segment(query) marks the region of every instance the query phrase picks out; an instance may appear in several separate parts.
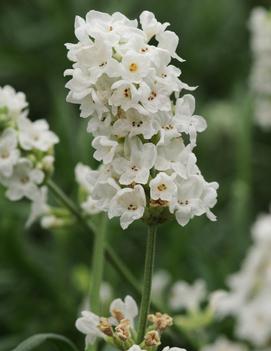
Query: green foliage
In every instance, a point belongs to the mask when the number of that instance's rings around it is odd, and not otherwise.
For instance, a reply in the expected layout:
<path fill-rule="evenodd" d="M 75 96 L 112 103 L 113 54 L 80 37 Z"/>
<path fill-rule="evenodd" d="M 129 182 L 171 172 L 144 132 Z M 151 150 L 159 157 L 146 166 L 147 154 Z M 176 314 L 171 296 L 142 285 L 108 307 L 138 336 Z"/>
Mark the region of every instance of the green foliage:
<path fill-rule="evenodd" d="M 74 351 L 78 351 L 78 350 L 74 344 L 67 338 L 60 335 L 55 334 L 51 333 L 46 333 L 48 334 L 37 334 L 25 340 L 21 343 L 15 348 L 11 351 L 29 351 L 35 349 L 44 342 L 53 340 L 55 342 L 57 341 L 63 343 L 67 346 L 70 346 L 67 348 Z M 67 347 L 65 347 L 66 351 Z"/>

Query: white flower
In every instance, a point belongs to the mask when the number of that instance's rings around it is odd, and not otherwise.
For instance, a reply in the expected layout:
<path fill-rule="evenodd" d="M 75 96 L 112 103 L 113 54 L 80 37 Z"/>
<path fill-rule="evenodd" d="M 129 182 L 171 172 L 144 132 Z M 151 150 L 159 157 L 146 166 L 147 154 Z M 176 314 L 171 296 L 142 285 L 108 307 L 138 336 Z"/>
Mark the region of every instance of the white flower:
<path fill-rule="evenodd" d="M 127 350 L 130 351 L 146 351 L 142 349 L 141 348 L 139 345 L 133 345 Z"/>
<path fill-rule="evenodd" d="M 176 347 L 171 347 L 167 346 L 163 348 L 162 351 L 185 351 L 187 350 L 182 348 Z"/>
<path fill-rule="evenodd" d="M 262 7 L 257 7 L 252 10 L 250 19 L 251 41 L 251 47 L 253 58 L 250 80 L 250 84 L 254 100 L 254 106 L 255 120 L 258 125 L 264 129 L 270 129 L 271 123 L 271 115 L 270 111 L 271 99 L 271 66 L 270 62 L 271 52 L 271 25 L 270 12 L 266 9 Z"/>
<path fill-rule="evenodd" d="M 155 120 L 153 116 L 140 114 L 139 112 L 133 109 L 130 109 L 114 123 L 113 128 L 113 134 L 119 137 L 123 137 L 127 136 L 131 137 L 142 134 L 145 139 L 149 140 L 152 136 L 158 132 L 159 125 Z"/>
<path fill-rule="evenodd" d="M 174 284 L 171 291 L 170 303 L 171 309 L 178 310 L 182 308 L 188 309 L 190 311 L 194 311 L 198 310 L 202 301 L 203 301 L 207 294 L 205 282 L 199 279 L 195 281 L 193 285 L 189 285 L 189 284 L 183 281 L 179 281 Z"/>
<path fill-rule="evenodd" d="M 19 135 L 19 141 L 21 146 L 24 150 L 28 150 L 35 149 L 40 150 L 44 152 L 47 151 L 57 143 L 60 141 L 56 134 L 49 130 L 49 126 L 46 120 L 39 120 L 32 122 L 26 117 L 21 117 L 18 119 Z"/>
<path fill-rule="evenodd" d="M 108 137 L 104 136 L 98 136 L 93 140 L 92 145 L 96 150 L 93 155 L 96 160 L 101 161 L 101 160 L 105 163 L 103 164 L 108 164 L 112 161 L 118 146 L 118 142 L 109 139 Z"/>
<path fill-rule="evenodd" d="M 81 312 L 82 317 L 81 317 L 76 320 L 76 328 L 81 332 L 86 335 L 86 339 L 85 340 L 86 346 L 94 344 L 95 341 L 97 337 L 104 337 L 104 334 L 99 330 L 98 325 L 100 321 L 99 317 L 93 313 L 89 311 L 85 311 Z"/>
<path fill-rule="evenodd" d="M 120 189 L 120 187 L 117 183 L 113 178 L 109 178 L 106 180 L 102 181 L 98 181 L 95 185 L 92 192 L 92 197 L 96 202 L 96 207 L 101 211 L 105 211 L 107 212 L 109 208 L 111 200 Z"/>
<path fill-rule="evenodd" d="M 141 101 L 143 106 L 147 112 L 148 113 L 156 114 L 159 111 L 170 111 L 171 109 L 171 102 L 167 88 L 161 84 L 157 83 L 159 82 L 149 83 L 150 91 L 148 95 L 143 95 Z"/>
<path fill-rule="evenodd" d="M 121 319 L 126 319 L 130 321 L 132 329 L 134 326 L 134 320 L 135 318 L 138 314 L 138 309 L 137 305 L 135 301 L 131 296 L 127 295 L 124 300 L 119 299 L 121 298 L 116 299 L 111 303 L 110 308 L 110 312 L 113 317 L 114 318 L 119 321 L 120 321 L 120 316 L 122 317 Z"/>
<path fill-rule="evenodd" d="M 84 190 L 90 194 L 92 191 L 96 183 L 99 178 L 99 171 L 97 170 L 92 170 L 90 167 L 80 163 L 78 163 L 75 168 L 75 177 L 77 182 Z"/>
<path fill-rule="evenodd" d="M 196 165 L 196 158 L 195 154 L 191 150 L 190 144 L 185 147 L 182 138 L 176 138 L 171 140 L 171 141 L 164 145 L 159 145 L 157 148 L 157 160 L 155 166 L 157 170 L 162 171 L 172 170 L 185 179 L 194 174 L 198 173 L 198 169 Z"/>
<path fill-rule="evenodd" d="M 176 101 L 176 107 L 174 120 L 176 127 L 179 132 L 189 134 L 192 146 L 196 145 L 196 137 L 198 132 L 203 132 L 207 127 L 206 121 L 203 117 L 194 115 L 193 114 L 195 110 L 195 99 L 192 95 L 188 94 L 181 98 Z"/>
<path fill-rule="evenodd" d="M 114 160 L 113 165 L 114 169 L 120 176 L 119 180 L 120 184 L 127 185 L 134 183 L 145 184 L 148 182 L 149 177 L 150 173 L 150 169 L 154 166 L 156 159 L 156 150 L 155 145 L 151 143 L 147 143 L 143 144 L 138 138 L 132 138 L 130 144 L 130 148 L 131 152 L 129 159 L 121 157 Z"/>
<path fill-rule="evenodd" d="M 180 80 L 181 70 L 170 63 L 172 58 L 182 61 L 176 52 L 179 39 L 174 32 L 167 30 L 169 23 L 159 23 L 152 12 L 144 11 L 140 16 L 140 23 L 135 20 L 131 20 L 119 13 L 107 14 L 95 11 L 89 11 L 85 18 L 75 17 L 75 34 L 78 41 L 74 44 L 67 44 L 68 57 L 72 62 L 72 67 L 65 71 L 65 75 L 72 77 L 66 86 L 69 90 L 66 101 L 80 105 L 81 117 L 89 117 L 87 130 L 93 135 L 94 158 L 102 163 L 103 171 L 99 170 L 97 174 L 98 180 L 92 181 L 88 194 L 81 205 L 87 213 L 96 213 L 100 210 L 107 211 L 110 218 L 119 216 L 122 228 L 127 228 L 134 220 L 142 218 L 146 209 L 146 220 L 150 218 L 149 214 L 150 208 L 146 204 L 146 198 L 150 201 L 152 211 L 160 211 L 154 207 L 176 204 L 172 211 L 181 216 L 182 209 L 177 210 L 177 187 L 173 178 L 177 176 L 188 179 L 195 175 L 202 175 L 196 164 L 197 159 L 192 151 L 196 143 L 197 134 L 206 128 L 205 120 L 201 116 L 194 115 L 195 101 L 191 94 L 181 97 L 182 89 L 191 90 L 196 89 Z M 197 201 L 201 205 L 191 207 L 186 222 L 195 215 L 206 213 L 209 219 L 214 221 L 215 217 L 210 210 L 216 202 L 216 188 L 214 183 L 208 183 L 203 180 L 203 188 L 198 199 L 193 199 L 193 203 Z M 159 191 L 160 185 L 166 188 Z"/>
<path fill-rule="evenodd" d="M 14 167 L 14 170 L 12 176 L 6 180 L 4 184 L 7 188 L 6 196 L 12 201 L 16 201 L 22 199 L 20 198 L 26 197 L 31 200 L 34 200 L 39 192 L 39 186 L 42 182 L 44 178 L 44 174 L 41 170 L 33 168 L 31 161 L 22 158 L 18 162 Z"/>
<path fill-rule="evenodd" d="M 112 93 L 108 101 L 112 105 L 113 111 L 120 106 L 125 111 L 129 110 L 129 109 L 133 108 L 142 113 L 146 113 L 143 107 L 141 106 L 140 101 L 142 98 L 142 96 L 149 96 L 150 92 L 150 88 L 145 84 L 137 84 L 137 87 L 135 84 L 125 80 L 121 80 L 116 82 L 112 85 Z"/>
<path fill-rule="evenodd" d="M 148 11 L 143 11 L 140 16 L 140 22 L 143 30 L 147 37 L 147 40 L 149 40 L 154 36 L 155 36 L 161 32 L 163 32 L 169 25 L 169 23 L 166 23 L 162 24 L 159 22 L 158 22 L 153 13 L 152 13 Z"/>
<path fill-rule="evenodd" d="M 0 87 L 0 109 L 2 108 L 6 108 L 8 109 L 8 113 L 11 118 L 17 118 L 29 104 L 26 101 L 25 94 L 21 92 L 16 92 L 13 87 L 6 85 L 8 86 Z"/>
<path fill-rule="evenodd" d="M 139 83 L 141 82 L 142 78 L 145 78 L 150 72 L 150 60 L 148 56 L 146 55 L 141 55 L 140 53 L 136 53 L 131 50 L 126 53 L 120 65 L 120 75 L 122 79 L 128 82 Z"/>
<path fill-rule="evenodd" d="M 202 347 L 200 351 L 247 351 L 247 347 L 244 345 L 240 343 L 234 342 L 231 341 L 222 336 L 220 336 L 213 344 L 205 345 L 207 346 Z"/>
<path fill-rule="evenodd" d="M 0 136 L 0 175 L 4 176 L 5 177 L 10 177 L 12 174 L 13 168 L 14 166 L 18 161 L 20 154 L 19 150 L 17 148 L 17 134 L 15 130 L 10 128 L 7 128 Z"/>
<path fill-rule="evenodd" d="M 177 190 L 177 187 L 174 181 L 176 176 L 175 174 L 170 175 L 170 176 L 163 172 L 160 172 L 155 178 L 150 181 L 150 194 L 152 199 L 155 200 L 159 200 L 171 202 Z"/>
<path fill-rule="evenodd" d="M 173 117 L 170 113 L 166 112 L 162 112 L 158 113 L 157 119 L 161 128 L 160 131 L 160 138 L 158 144 L 157 142 L 158 147 L 160 145 L 169 143 L 172 139 L 179 137 L 181 135 L 177 129 Z"/>
<path fill-rule="evenodd" d="M 120 223 L 122 228 L 125 229 L 135 220 L 140 218 L 143 216 L 146 204 L 146 199 L 144 190 L 141 185 L 137 185 L 133 188 L 126 188 L 119 190 L 112 200 L 108 213 L 108 216 L 110 219 L 117 216 L 120 216 Z"/>
<path fill-rule="evenodd" d="M 49 207 L 47 203 L 48 192 L 48 188 L 46 186 L 42 186 L 37 193 L 31 205 L 31 211 L 26 224 L 27 227 L 30 227 L 37 219 L 46 214 L 48 214 L 49 210 Z"/>
<path fill-rule="evenodd" d="M 179 224 L 183 226 L 187 224 L 191 218 L 192 218 L 196 215 L 198 216 L 203 214 L 205 211 L 201 199 L 203 193 L 204 185 L 202 178 L 199 176 L 193 176 L 187 179 L 183 179 L 180 177 L 176 178 L 177 189 L 176 194 L 176 201 L 170 205 L 170 211 L 175 214 L 177 220 Z"/>
<path fill-rule="evenodd" d="M 158 42 L 158 47 L 159 47 L 168 51 L 171 56 L 181 62 L 185 61 L 177 55 L 176 50 L 178 45 L 179 39 L 177 35 L 174 32 L 170 31 L 166 30 L 168 31 L 160 32 L 156 37 L 156 38 Z"/>
<path fill-rule="evenodd" d="M 154 300 L 158 300 L 162 299 L 162 296 L 164 292 L 170 281 L 170 276 L 168 272 L 164 270 L 161 270 L 154 273 L 152 283 L 152 293 Z"/>

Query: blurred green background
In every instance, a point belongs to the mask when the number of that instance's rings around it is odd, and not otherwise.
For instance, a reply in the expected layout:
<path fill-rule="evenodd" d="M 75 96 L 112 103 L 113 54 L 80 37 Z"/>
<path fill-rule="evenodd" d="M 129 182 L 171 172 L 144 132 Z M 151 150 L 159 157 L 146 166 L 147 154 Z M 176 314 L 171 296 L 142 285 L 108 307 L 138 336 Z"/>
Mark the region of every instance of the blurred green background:
<path fill-rule="evenodd" d="M 65 42 L 75 42 L 73 24 L 75 15 L 84 16 L 88 10 L 94 9 L 109 12 L 120 11 L 134 19 L 145 9 L 153 11 L 159 20 L 171 22 L 171 29 L 179 35 L 180 41 L 178 52 L 186 61 L 182 66 L 183 80 L 190 84 L 199 86 L 195 93 L 197 100 L 197 112 L 206 118 L 209 126 L 208 130 L 199 136 L 197 153 L 201 170 L 208 180 L 216 180 L 220 184 L 218 204 L 215 209 L 219 221 L 212 223 L 205 218 L 197 218 L 183 229 L 174 222 L 160 228 L 156 267 L 168 270 L 173 280 L 182 279 L 189 281 L 201 277 L 207 281 L 210 290 L 223 287 L 226 276 L 237 269 L 250 243 L 249 227 L 259 212 L 267 211 L 271 197 L 270 179 L 271 165 L 269 158 L 271 147 L 271 134 L 256 127 L 253 122 L 252 103 L 248 83 L 251 61 L 249 45 L 248 20 L 251 9 L 257 5 L 269 6 L 270 1 L 222 0 L 11 0 L 0 0 L 0 86 L 9 84 L 26 93 L 30 106 L 30 118 L 47 118 L 52 128 L 62 139 L 56 150 L 56 166 L 55 179 L 70 196 L 76 197 L 76 189 L 74 185 L 74 165 L 80 161 L 92 166 L 90 140 L 85 131 L 86 122 L 79 118 L 78 107 L 66 104 L 63 71 L 71 65 L 66 58 Z M 83 345 L 83 337 L 74 329 L 74 323 L 87 289 L 87 271 L 91 258 L 92 238 L 76 226 L 67 231 L 61 230 L 50 232 L 41 229 L 37 223 L 29 231 L 24 228 L 29 209 L 27 203 L 10 203 L 0 190 L 0 351 L 8 350 L 23 338 L 35 333 L 52 331 L 66 335 Z M 121 231 L 117 221 L 111 221 L 109 238 L 116 250 L 138 277 L 142 276 L 144 253 L 145 227 L 140 224 L 133 224 L 126 233 Z M 113 296 L 123 296 L 131 290 L 107 263 L 104 279 L 113 287 Z"/>

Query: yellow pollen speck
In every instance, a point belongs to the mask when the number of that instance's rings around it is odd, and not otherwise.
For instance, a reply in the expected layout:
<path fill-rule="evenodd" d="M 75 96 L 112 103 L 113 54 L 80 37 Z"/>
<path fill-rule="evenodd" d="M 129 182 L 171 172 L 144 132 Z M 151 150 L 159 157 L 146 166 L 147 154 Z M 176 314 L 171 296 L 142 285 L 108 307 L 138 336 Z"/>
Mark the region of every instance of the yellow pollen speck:
<path fill-rule="evenodd" d="M 163 183 L 164 184 L 159 184 L 157 188 L 159 191 L 165 191 L 167 188 L 165 184 Z"/>
<path fill-rule="evenodd" d="M 136 72 L 138 69 L 138 65 L 135 63 L 131 63 L 129 67 L 130 72 Z"/>

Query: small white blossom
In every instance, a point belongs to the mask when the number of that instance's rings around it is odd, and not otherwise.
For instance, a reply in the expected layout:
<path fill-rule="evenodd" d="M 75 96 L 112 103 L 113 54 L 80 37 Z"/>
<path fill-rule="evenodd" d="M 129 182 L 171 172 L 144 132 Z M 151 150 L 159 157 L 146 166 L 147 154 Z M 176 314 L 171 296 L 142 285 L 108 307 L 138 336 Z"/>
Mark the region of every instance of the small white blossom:
<path fill-rule="evenodd" d="M 203 117 L 199 116 L 193 114 L 195 110 L 195 99 L 192 95 L 188 94 L 177 100 L 176 105 L 175 115 L 174 122 L 176 123 L 176 127 L 179 132 L 188 134 L 190 137 L 190 142 L 194 147 L 196 144 L 196 137 L 198 132 L 203 132 L 207 127 L 206 121 Z"/>
<path fill-rule="evenodd" d="M 270 11 L 262 7 L 257 7 L 252 10 L 249 24 L 251 32 L 251 48 L 253 56 L 253 60 L 250 78 L 250 84 L 254 100 L 254 104 L 255 122 L 262 128 L 267 130 L 271 128 L 271 114 L 270 110 L 271 102 L 271 59 L 271 20 Z"/>
<path fill-rule="evenodd" d="M 48 192 L 48 188 L 46 186 L 42 186 L 37 193 L 31 205 L 31 211 L 26 224 L 27 227 L 31 226 L 36 220 L 43 216 L 48 214 L 49 212 L 49 207 L 47 203 Z"/>
<path fill-rule="evenodd" d="M 131 296 L 127 295 L 124 300 L 118 299 L 120 298 L 113 300 L 110 306 L 110 312 L 113 317 L 113 318 L 118 319 L 118 316 L 122 315 L 122 319 L 126 319 L 130 321 L 132 328 L 134 327 L 134 321 L 135 317 L 137 317 L 138 313 L 138 309 L 137 305 L 135 301 Z"/>
<path fill-rule="evenodd" d="M 8 128 L 0 136 L 0 176 L 9 177 L 12 175 L 14 165 L 18 162 L 20 154 L 20 153 L 17 147 L 17 134 L 15 130 L 14 129 Z"/>
<path fill-rule="evenodd" d="M 125 229 L 134 221 L 142 217 L 143 217 L 144 212 L 146 204 L 146 199 L 144 190 L 142 186 L 138 185 L 133 188 L 124 188 L 118 191 L 112 200 L 108 213 L 108 216 L 110 219 L 114 217 L 120 216 L 120 223 L 122 228 Z"/>
<path fill-rule="evenodd" d="M 171 291 L 170 305 L 173 310 L 178 310 L 184 308 L 192 312 L 198 310 L 202 301 L 203 301 L 207 294 L 205 282 L 202 280 L 196 280 L 193 285 L 190 285 L 184 281 L 179 281 L 174 284 Z"/>
<path fill-rule="evenodd" d="M 44 173 L 40 170 L 33 168 L 31 161 L 22 158 L 18 162 L 14 167 L 14 171 L 11 177 L 5 180 L 4 184 L 7 188 L 6 196 L 12 201 L 16 201 L 22 199 L 20 198 L 26 197 L 31 200 L 34 200 L 39 192 L 39 186 L 42 182 L 44 178 Z"/>
<path fill-rule="evenodd" d="M 105 162 L 104 163 L 104 164 L 108 164 L 112 161 L 116 151 L 117 146 L 118 148 L 118 144 L 115 140 L 111 140 L 105 136 L 98 136 L 93 140 L 92 145 L 96 150 L 93 155 L 96 160 Z"/>
<path fill-rule="evenodd" d="M 97 182 L 94 187 L 91 195 L 92 195 L 93 200 L 97 201 L 96 202 L 96 207 L 101 211 L 108 211 L 110 204 L 112 199 L 115 195 L 121 188 L 113 178 L 109 178 L 106 180 L 102 181 L 102 180 Z"/>
<path fill-rule="evenodd" d="M 21 92 L 16 92 L 13 87 L 6 85 L 8 86 L 0 87 L 0 109 L 3 108 L 7 108 L 9 116 L 16 119 L 23 111 L 28 105 L 26 101 L 25 94 Z"/>
<path fill-rule="evenodd" d="M 175 174 L 170 175 L 170 176 L 163 172 L 160 172 L 155 178 L 150 181 L 150 194 L 152 199 L 155 200 L 159 200 L 171 202 L 173 198 L 176 193 L 177 189 L 177 187 L 174 181 L 176 176 Z"/>
<path fill-rule="evenodd" d="M 142 134 L 145 139 L 151 139 L 152 136 L 158 132 L 159 125 L 152 116 L 140 114 L 138 111 L 132 109 L 126 112 L 125 117 L 121 117 L 113 124 L 113 134 L 119 137 L 123 137 L 127 136 L 131 137 Z"/>
<path fill-rule="evenodd" d="M 170 143 L 163 145 L 159 145 L 157 148 L 157 160 L 155 166 L 157 170 L 162 171 L 167 171 L 172 170 L 185 179 L 192 175 L 196 174 L 198 171 L 196 164 L 196 158 L 195 154 L 191 150 L 190 145 L 185 147 L 182 138 L 174 138 Z"/>
<path fill-rule="evenodd" d="M 248 350 L 246 346 L 240 343 L 234 342 L 231 341 L 222 336 L 221 336 L 212 344 L 207 345 L 201 348 L 200 351 L 246 351 Z"/>
<path fill-rule="evenodd" d="M 154 166 L 156 158 L 156 150 L 155 146 L 151 143 L 146 143 L 144 144 L 137 138 L 131 140 L 130 144 L 131 156 L 127 159 L 122 157 L 114 159 L 113 165 L 114 169 L 120 176 L 119 180 L 120 184 L 127 185 L 134 183 L 143 184 L 147 184 L 150 174 L 150 169 Z"/>
<path fill-rule="evenodd" d="M 98 316 L 93 313 L 89 311 L 84 311 L 82 312 L 81 313 L 82 317 L 78 318 L 76 322 L 76 328 L 81 332 L 86 335 L 86 339 L 85 340 L 86 346 L 94 344 L 95 341 L 97 337 L 99 337 L 103 338 L 104 334 L 99 330 L 98 326 L 100 319 Z"/>
<path fill-rule="evenodd" d="M 56 134 L 49 130 L 49 126 L 46 120 L 43 119 L 32 122 L 29 119 L 21 116 L 18 120 L 19 134 L 19 141 L 21 146 L 24 150 L 28 150 L 35 149 L 40 150 L 44 152 L 47 151 L 57 143 L 60 141 Z"/>
<path fill-rule="evenodd" d="M 167 346 L 163 348 L 162 351 L 186 351 L 186 349 L 177 347 L 171 347 Z"/>

